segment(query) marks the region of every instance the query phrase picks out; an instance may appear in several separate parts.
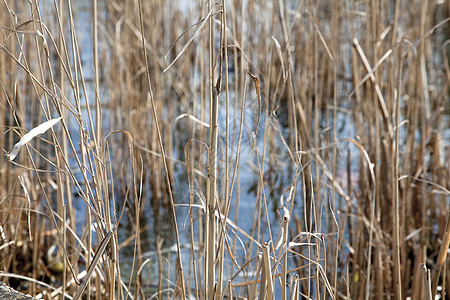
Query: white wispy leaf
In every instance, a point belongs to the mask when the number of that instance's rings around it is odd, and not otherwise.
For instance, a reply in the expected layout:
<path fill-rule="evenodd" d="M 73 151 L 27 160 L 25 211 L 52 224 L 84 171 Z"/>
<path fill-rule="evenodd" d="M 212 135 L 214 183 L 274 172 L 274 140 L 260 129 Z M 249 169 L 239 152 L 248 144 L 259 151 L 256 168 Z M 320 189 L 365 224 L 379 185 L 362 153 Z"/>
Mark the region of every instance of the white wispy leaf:
<path fill-rule="evenodd" d="M 31 130 L 21 138 L 19 142 L 15 144 L 12 150 L 7 156 L 11 162 L 17 156 L 20 150 L 23 146 L 29 142 L 36 136 L 44 133 L 50 128 L 60 121 L 63 118 L 61 117 L 53 119 L 52 119 L 43 123 L 36 127 Z"/>

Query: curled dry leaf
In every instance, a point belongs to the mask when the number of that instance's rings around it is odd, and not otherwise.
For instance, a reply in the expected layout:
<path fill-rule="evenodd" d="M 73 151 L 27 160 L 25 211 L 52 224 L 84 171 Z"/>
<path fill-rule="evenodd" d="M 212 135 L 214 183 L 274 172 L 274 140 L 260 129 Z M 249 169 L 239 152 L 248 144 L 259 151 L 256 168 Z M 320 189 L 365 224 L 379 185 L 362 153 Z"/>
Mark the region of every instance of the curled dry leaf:
<path fill-rule="evenodd" d="M 257 95 L 259 112 L 258 113 L 258 118 L 256 127 L 255 131 L 255 135 L 257 134 L 259 126 L 261 114 L 261 99 L 260 90 L 260 86 L 258 78 L 254 75 L 247 69 L 247 72 L 252 79 L 254 83 L 255 89 Z"/>

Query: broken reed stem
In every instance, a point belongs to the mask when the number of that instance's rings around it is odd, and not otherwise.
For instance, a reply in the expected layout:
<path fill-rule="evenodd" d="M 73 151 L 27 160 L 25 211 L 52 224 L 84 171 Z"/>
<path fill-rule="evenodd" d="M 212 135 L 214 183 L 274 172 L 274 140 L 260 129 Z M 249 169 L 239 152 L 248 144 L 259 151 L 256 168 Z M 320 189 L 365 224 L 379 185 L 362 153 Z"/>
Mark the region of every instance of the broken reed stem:
<path fill-rule="evenodd" d="M 430 270 L 428 270 L 425 264 L 423 264 L 421 265 L 422 275 L 422 280 L 424 291 L 424 299 L 427 300 L 432 300 L 431 282 L 430 275 Z"/>
<path fill-rule="evenodd" d="M 270 243 L 265 243 L 267 244 L 263 244 L 262 248 L 263 262 L 263 268 L 262 272 L 264 273 L 265 282 L 261 281 L 261 288 L 263 289 L 267 296 L 262 299 L 274 299 L 274 286 L 272 272 L 270 260 Z M 260 293 L 262 292 L 261 290 Z"/>

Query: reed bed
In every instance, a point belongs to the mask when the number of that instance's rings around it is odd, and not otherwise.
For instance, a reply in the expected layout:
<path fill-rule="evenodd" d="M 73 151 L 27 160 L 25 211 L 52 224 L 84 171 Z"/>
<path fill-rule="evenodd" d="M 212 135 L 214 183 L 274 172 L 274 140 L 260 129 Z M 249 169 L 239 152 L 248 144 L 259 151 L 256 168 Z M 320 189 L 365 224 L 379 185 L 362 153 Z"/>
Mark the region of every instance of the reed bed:
<path fill-rule="evenodd" d="M 0 161 L 0 278 L 10 286 L 33 296 L 48 299 L 443 299 L 450 293 L 450 265 L 447 256 L 450 240 L 450 101 L 450 45 L 450 5 L 448 1 L 234 1 L 131 1 L 5 1 L 0 2 Z"/>

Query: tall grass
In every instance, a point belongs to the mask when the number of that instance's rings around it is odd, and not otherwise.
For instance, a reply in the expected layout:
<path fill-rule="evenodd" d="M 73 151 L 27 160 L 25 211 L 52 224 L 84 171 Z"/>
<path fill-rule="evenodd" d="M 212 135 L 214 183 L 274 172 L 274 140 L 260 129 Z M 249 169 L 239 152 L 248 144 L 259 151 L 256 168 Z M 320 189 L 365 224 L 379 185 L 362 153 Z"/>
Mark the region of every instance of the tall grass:
<path fill-rule="evenodd" d="M 450 3 L 443 1 L 140 1 L 4 1 L 0 5 L 0 147 L 7 155 L 22 136 L 45 121 L 62 116 L 61 121 L 23 147 L 15 160 L 0 155 L 0 279 L 18 290 L 48 299 L 188 299 L 258 298 L 263 299 L 431 299 L 448 297 L 450 286 L 448 251 L 450 241 L 449 62 Z"/>

